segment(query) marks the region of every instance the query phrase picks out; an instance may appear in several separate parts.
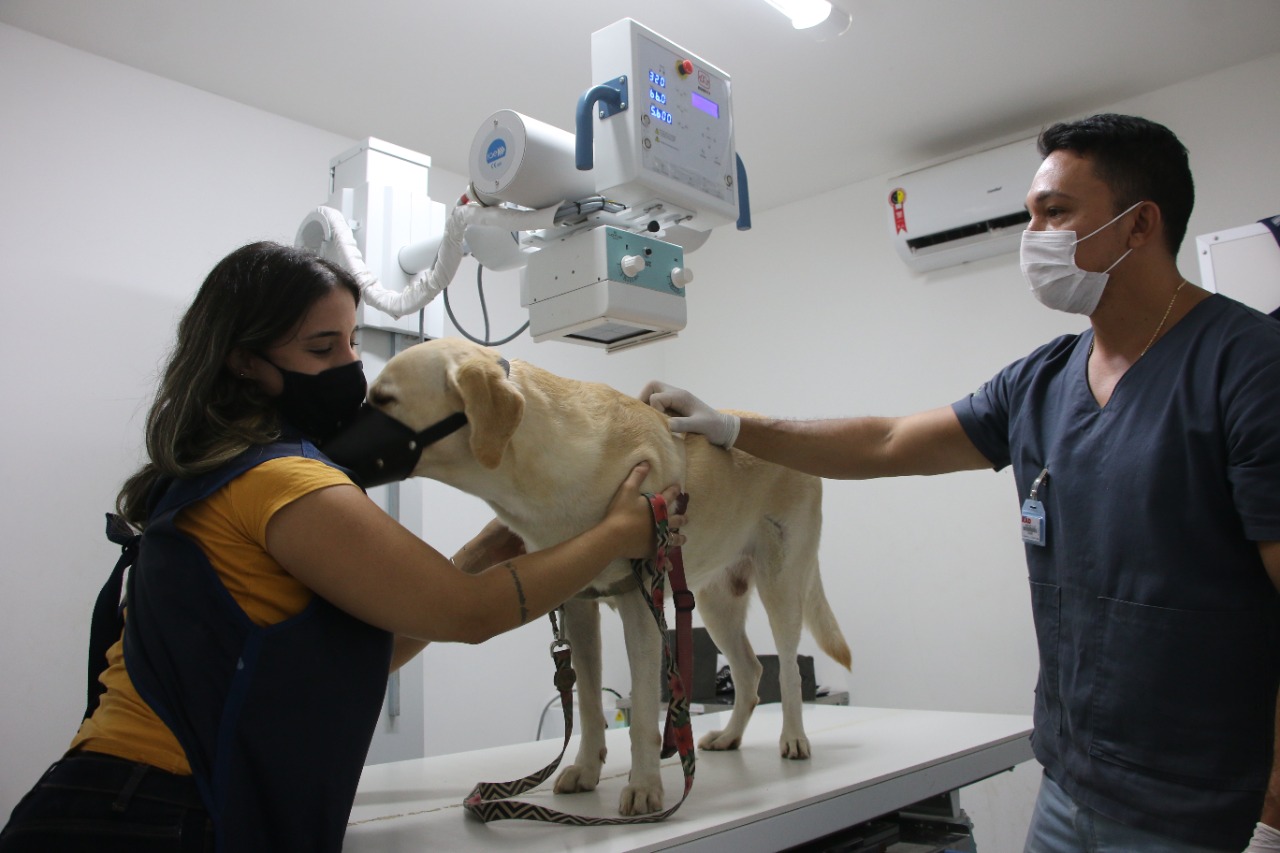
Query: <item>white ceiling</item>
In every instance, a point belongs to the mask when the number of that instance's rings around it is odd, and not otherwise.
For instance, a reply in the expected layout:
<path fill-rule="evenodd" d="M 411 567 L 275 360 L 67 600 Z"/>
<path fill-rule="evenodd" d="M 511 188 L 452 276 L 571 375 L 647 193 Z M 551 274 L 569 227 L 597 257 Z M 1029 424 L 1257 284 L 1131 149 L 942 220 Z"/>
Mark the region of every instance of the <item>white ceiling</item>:
<path fill-rule="evenodd" d="M 378 137 L 430 155 L 436 165 L 465 176 L 470 142 L 486 115 L 507 107 L 571 131 L 577 97 L 591 85 L 590 33 L 622 17 L 632 17 L 725 71 L 733 78 L 737 149 L 747 165 L 753 210 L 762 210 L 872 176 L 900 171 L 953 152 L 1028 132 L 1054 120 L 1280 51 L 1280 3 L 1275 0 L 835 0 L 854 17 L 850 31 L 836 39 L 818 43 L 757 0 L 205 0 L 0 0 L 0 21 L 104 57 L 351 138 Z"/>

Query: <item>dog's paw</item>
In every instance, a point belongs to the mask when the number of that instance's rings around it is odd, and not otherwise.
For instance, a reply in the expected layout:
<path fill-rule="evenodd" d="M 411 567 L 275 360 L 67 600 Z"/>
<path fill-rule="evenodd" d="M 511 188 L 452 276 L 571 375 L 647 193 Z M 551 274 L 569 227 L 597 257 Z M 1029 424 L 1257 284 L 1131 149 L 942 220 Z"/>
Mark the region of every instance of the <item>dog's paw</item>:
<path fill-rule="evenodd" d="M 726 731 L 712 731 L 702 737 L 698 743 L 699 749 L 715 751 L 726 751 L 739 749 L 742 735 L 730 733 Z"/>
<path fill-rule="evenodd" d="M 619 809 L 620 814 L 627 816 L 647 814 L 659 811 L 663 808 L 663 787 L 659 780 L 656 784 L 629 784 L 625 786 L 620 798 Z"/>
<path fill-rule="evenodd" d="M 796 760 L 806 760 L 810 758 L 811 753 L 809 740 L 805 735 L 793 737 L 783 737 L 780 741 L 780 755 L 784 758 Z"/>
<path fill-rule="evenodd" d="M 575 793 L 595 790 L 599 782 L 600 774 L 600 766 L 586 767 L 575 764 L 565 767 L 557 777 L 554 786 L 554 793 Z"/>

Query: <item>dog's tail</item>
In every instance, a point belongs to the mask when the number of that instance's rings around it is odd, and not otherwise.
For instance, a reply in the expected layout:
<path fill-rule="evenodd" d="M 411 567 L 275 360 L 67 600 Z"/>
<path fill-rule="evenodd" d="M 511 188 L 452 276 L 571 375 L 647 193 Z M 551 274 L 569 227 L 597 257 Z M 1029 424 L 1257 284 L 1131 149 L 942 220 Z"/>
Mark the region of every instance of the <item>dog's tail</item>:
<path fill-rule="evenodd" d="M 805 596 L 804 611 L 805 624 L 823 651 L 847 669 L 851 669 L 851 653 L 840 627 L 825 595 L 820 573 L 815 571 L 812 575 L 810 587 Z"/>

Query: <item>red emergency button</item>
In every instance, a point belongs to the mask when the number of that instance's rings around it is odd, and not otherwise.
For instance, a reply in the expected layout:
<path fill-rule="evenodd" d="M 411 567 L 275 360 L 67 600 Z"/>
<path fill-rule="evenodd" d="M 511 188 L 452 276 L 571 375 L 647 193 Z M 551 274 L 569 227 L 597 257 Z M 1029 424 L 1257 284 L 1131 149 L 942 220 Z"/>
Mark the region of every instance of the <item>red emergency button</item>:
<path fill-rule="evenodd" d="M 694 69 L 692 61 L 687 59 L 677 61 L 677 68 L 678 74 L 682 77 L 686 77 L 692 74 Z"/>

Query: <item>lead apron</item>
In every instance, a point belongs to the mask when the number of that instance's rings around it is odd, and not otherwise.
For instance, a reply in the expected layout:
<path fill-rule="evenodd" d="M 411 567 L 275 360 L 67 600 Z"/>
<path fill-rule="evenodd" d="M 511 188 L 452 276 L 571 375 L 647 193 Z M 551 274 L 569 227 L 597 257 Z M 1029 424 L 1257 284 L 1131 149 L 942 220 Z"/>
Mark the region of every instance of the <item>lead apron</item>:
<path fill-rule="evenodd" d="M 178 738 L 189 761 L 200 792 L 215 825 L 218 851 L 340 850 L 359 778 L 380 710 L 391 659 L 392 635 L 350 616 L 316 595 L 303 613 L 268 627 L 255 626 L 231 596 L 198 545 L 175 528 L 174 518 L 185 507 L 208 496 L 244 472 L 270 459 L 297 455 L 333 464 L 307 441 L 284 441 L 251 450 L 211 474 L 171 483 L 152 512 L 127 587 L 128 616 L 123 637 L 126 668 L 139 694 Z"/>

